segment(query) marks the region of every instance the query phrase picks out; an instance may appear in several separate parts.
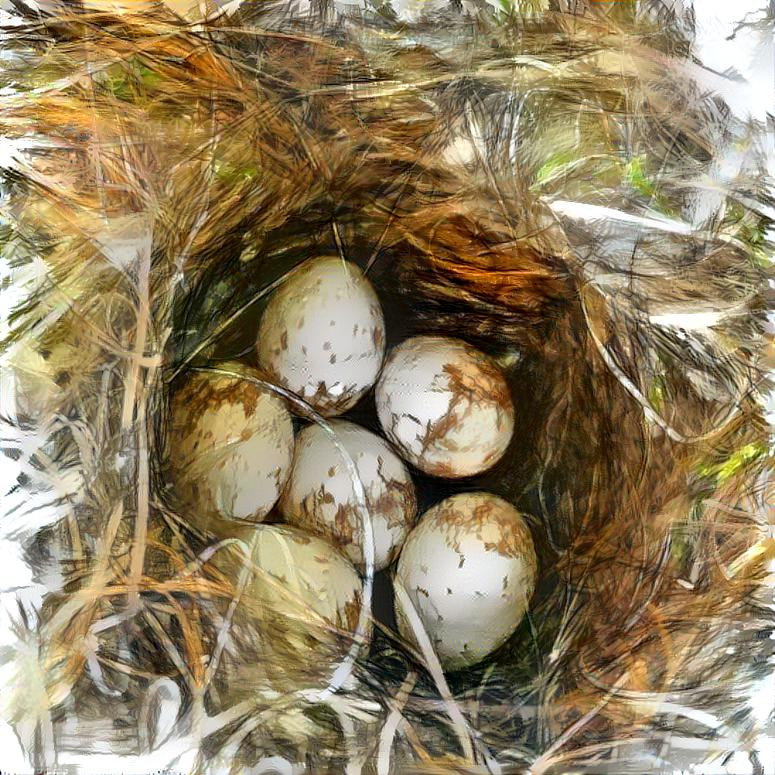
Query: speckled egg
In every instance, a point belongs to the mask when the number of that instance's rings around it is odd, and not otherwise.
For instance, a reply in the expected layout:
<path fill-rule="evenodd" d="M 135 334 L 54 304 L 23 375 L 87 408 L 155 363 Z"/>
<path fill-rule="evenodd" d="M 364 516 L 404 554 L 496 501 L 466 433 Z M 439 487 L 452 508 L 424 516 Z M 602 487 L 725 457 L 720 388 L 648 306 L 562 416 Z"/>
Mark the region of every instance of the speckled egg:
<path fill-rule="evenodd" d="M 389 354 L 376 389 L 376 405 L 380 423 L 386 435 L 406 459 L 423 472 L 440 477 L 455 478 L 478 474 L 495 464 L 506 451 L 514 429 L 514 411 L 505 377 L 491 359 L 472 346 L 460 340 L 435 336 L 417 336 L 404 341 Z"/>
<path fill-rule="evenodd" d="M 398 562 L 395 583 L 402 585 L 413 605 L 445 670 L 454 670 L 477 663 L 504 643 L 513 632 L 525 613 L 536 582 L 537 562 L 532 537 L 522 516 L 512 505 L 494 494 L 470 491 L 449 497 L 427 511 L 407 539 Z M 397 619 L 400 632 L 411 642 L 416 642 L 411 626 L 397 598 Z"/>
<path fill-rule="evenodd" d="M 291 417 L 282 399 L 269 390 L 247 380 L 216 373 L 201 372 L 192 375 L 173 398 L 169 455 L 174 491 L 185 511 L 180 515 L 199 528 L 220 535 L 230 535 L 236 521 L 259 522 L 267 515 L 278 499 L 290 472 L 294 443 Z M 229 363 L 219 368 L 248 376 L 258 376 L 257 372 L 241 364 Z"/>
<path fill-rule="evenodd" d="M 335 416 L 351 408 L 375 382 L 383 360 L 385 341 L 384 317 L 374 289 L 358 267 L 337 257 L 323 257 L 311 260 L 291 275 L 270 298 L 260 322 L 257 343 L 258 360 L 261 367 L 279 384 L 300 396 L 324 416 Z"/>
<path fill-rule="evenodd" d="M 291 476 L 278 505 L 287 522 L 326 537 L 341 548 L 351 561 L 361 570 L 365 568 L 364 541 L 358 495 L 346 453 L 353 462 L 364 491 L 366 507 L 371 518 L 374 542 L 375 569 L 379 570 L 390 564 L 397 554 L 415 517 L 416 503 L 412 480 L 403 463 L 384 440 L 363 428 L 344 420 L 332 420 L 329 424 L 336 437 L 336 443 L 327 430 L 318 425 L 309 425 L 297 437 Z"/>
<path fill-rule="evenodd" d="M 274 525 L 255 525 L 235 530 L 233 537 L 241 541 L 218 550 L 213 556 L 209 566 L 221 574 L 228 585 L 222 601 L 224 607 L 236 599 L 231 622 L 229 642 L 222 667 L 227 677 L 225 691 L 233 697 L 260 685 L 288 689 L 289 682 L 298 688 L 320 689 L 332 672 L 332 666 L 346 655 L 357 629 L 362 605 L 362 583 L 353 565 L 329 542 L 294 528 Z"/>

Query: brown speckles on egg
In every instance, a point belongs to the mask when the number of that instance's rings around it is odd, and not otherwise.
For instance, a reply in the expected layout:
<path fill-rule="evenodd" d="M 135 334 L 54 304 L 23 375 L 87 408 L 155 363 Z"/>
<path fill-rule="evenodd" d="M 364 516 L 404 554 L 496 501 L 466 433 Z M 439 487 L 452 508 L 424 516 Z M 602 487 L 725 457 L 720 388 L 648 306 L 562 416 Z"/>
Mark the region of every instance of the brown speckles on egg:
<path fill-rule="evenodd" d="M 477 662 L 502 644 L 516 628 L 526 609 L 536 581 L 536 556 L 531 536 L 523 517 L 509 503 L 491 493 L 467 492 L 449 497 L 427 511 L 407 539 L 397 567 L 396 578 L 414 601 L 427 600 L 427 605 L 415 607 L 436 647 L 443 666 L 452 670 Z M 407 619 L 398 607 L 397 615 L 400 631 L 411 639 Z M 435 569 L 432 574 L 423 573 L 426 566 Z"/>
<path fill-rule="evenodd" d="M 405 340 L 390 353 L 377 386 L 376 399 L 379 420 L 386 434 L 406 458 L 421 470 L 432 475 L 453 478 L 480 473 L 493 465 L 504 454 L 513 432 L 514 412 L 506 380 L 494 363 L 484 354 L 462 341 L 445 337 L 421 336 Z"/>
<path fill-rule="evenodd" d="M 333 420 L 329 427 L 336 437 L 337 444 L 325 429 L 312 425 L 302 431 L 298 436 L 292 475 L 280 502 L 280 510 L 288 522 L 324 536 L 336 543 L 358 567 L 365 567 L 363 517 L 370 518 L 374 531 L 375 566 L 378 570 L 389 564 L 395 557 L 414 519 L 416 502 L 411 478 L 400 460 L 384 441 L 365 429 L 341 420 Z M 363 505 L 359 499 L 359 491 L 352 479 L 351 462 L 355 467 L 367 501 Z"/>
<path fill-rule="evenodd" d="M 321 257 L 309 261 L 289 277 L 272 296 L 261 319 L 257 343 L 258 361 L 274 381 L 297 394 L 327 417 L 335 416 L 352 407 L 373 384 L 379 372 L 384 354 L 384 323 L 376 294 L 359 268 L 336 257 Z M 286 344 L 278 354 L 277 342 L 284 331 L 287 335 Z M 350 331 L 366 333 L 366 338 L 351 336 Z M 322 384 L 327 388 L 323 393 L 319 389 Z M 376 347 L 370 340 L 378 342 Z"/>
<path fill-rule="evenodd" d="M 173 397 L 171 408 L 169 451 L 170 471 L 175 495 L 182 513 L 201 530 L 219 535 L 228 534 L 234 521 L 256 522 L 264 518 L 276 501 L 289 473 L 293 444 L 292 422 L 283 400 L 258 383 L 258 371 L 237 363 L 227 363 L 220 368 L 235 373 L 234 377 L 214 372 L 193 373 Z"/>
<path fill-rule="evenodd" d="M 242 404 L 245 417 L 250 418 L 255 411 L 257 397 L 261 391 L 253 382 L 236 377 L 232 378 L 218 374 L 209 374 L 201 372 L 191 375 L 174 397 L 173 402 L 177 423 L 186 424 L 201 416 L 207 411 L 225 404 Z M 248 376 L 258 377 L 257 373 L 241 365 L 227 364 L 226 369 L 240 372 Z"/>
<path fill-rule="evenodd" d="M 351 545 L 355 540 L 358 521 L 358 516 L 357 509 L 349 503 L 341 504 L 337 505 L 333 520 L 333 531 L 331 531 L 331 537 L 335 540 L 336 544 L 343 548 Z"/>
<path fill-rule="evenodd" d="M 310 545 L 312 541 L 311 537 L 299 531 L 293 533 L 292 541 L 298 545 L 306 546 Z"/>
<path fill-rule="evenodd" d="M 460 508 L 461 501 L 449 498 L 439 504 L 436 518 L 448 531 L 450 545 L 455 547 L 455 552 L 460 550 L 454 536 L 473 533 L 479 540 L 487 551 L 496 551 L 500 556 L 518 558 L 524 556 L 525 546 L 532 546 L 532 539 L 526 524 L 522 518 L 514 518 L 516 513 L 512 506 L 496 496 L 484 493 L 465 493 L 466 508 Z"/>
<path fill-rule="evenodd" d="M 354 633 L 357 628 L 360 616 L 362 606 L 361 595 L 359 593 L 351 600 L 345 603 L 344 610 L 344 623 L 349 631 Z"/>

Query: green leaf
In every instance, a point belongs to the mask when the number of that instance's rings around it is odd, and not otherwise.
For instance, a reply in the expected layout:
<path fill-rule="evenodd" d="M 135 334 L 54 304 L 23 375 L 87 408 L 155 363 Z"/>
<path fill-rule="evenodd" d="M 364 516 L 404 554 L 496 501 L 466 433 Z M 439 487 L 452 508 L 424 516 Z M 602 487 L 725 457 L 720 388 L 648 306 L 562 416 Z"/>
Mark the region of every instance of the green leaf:
<path fill-rule="evenodd" d="M 623 172 L 623 181 L 643 197 L 648 199 L 651 207 L 657 211 L 670 217 L 676 217 L 677 213 L 670 205 L 667 199 L 659 190 L 656 179 L 650 173 L 646 165 L 647 158 L 644 154 L 632 158 L 625 164 Z"/>
<path fill-rule="evenodd" d="M 666 386 L 663 376 L 658 374 L 655 377 L 648 391 L 648 399 L 650 404 L 655 411 L 659 412 L 664 408 L 665 396 L 665 390 Z"/>
<path fill-rule="evenodd" d="M 153 90 L 157 88 L 161 81 L 161 76 L 143 64 L 140 64 L 138 70 L 140 79 L 145 87 Z"/>

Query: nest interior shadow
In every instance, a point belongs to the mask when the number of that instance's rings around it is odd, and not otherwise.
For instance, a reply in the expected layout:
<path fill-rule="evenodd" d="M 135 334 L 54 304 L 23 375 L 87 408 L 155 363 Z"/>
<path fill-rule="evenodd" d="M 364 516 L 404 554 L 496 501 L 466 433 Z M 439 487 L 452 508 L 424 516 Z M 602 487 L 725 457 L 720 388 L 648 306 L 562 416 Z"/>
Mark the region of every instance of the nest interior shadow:
<path fill-rule="evenodd" d="M 24 487 L 32 503 L 55 516 L 24 536 L 28 562 L 60 574 L 27 637 L 41 646 L 35 673 L 42 689 L 34 699 L 16 694 L 22 736 L 43 766 L 53 766 L 61 750 L 86 751 L 104 733 L 121 753 L 152 751 L 163 743 L 142 728 L 164 700 L 179 696 L 174 729 L 200 746 L 200 761 L 250 762 L 274 753 L 332 772 L 356 760 L 375 768 L 388 717 L 399 708 L 404 725 L 392 757 L 394 767 L 492 769 L 493 762 L 541 773 L 579 767 L 647 767 L 688 761 L 680 741 L 705 740 L 709 751 L 748 744 L 747 687 L 765 670 L 767 613 L 759 595 L 771 553 L 764 542 L 769 461 L 762 408 L 767 215 L 759 130 L 736 119 L 696 80 L 689 39 L 658 5 L 581 13 L 508 11 L 468 15 L 446 10 L 410 25 L 386 12 L 354 17 L 294 16 L 278 5 L 245 4 L 231 14 L 194 25 L 160 7 L 122 13 L 64 4 L 28 17 L 9 30 L 4 80 L 21 85 L 0 118 L 3 133 L 36 141 L 6 182 L 9 219 L 2 236 L 4 253 L 30 289 L 6 344 L 18 380 L 20 412 L 8 421 L 19 438 L 38 438 Z M 190 529 L 170 492 L 166 468 L 169 399 L 190 368 L 254 358 L 255 334 L 268 293 L 295 265 L 319 255 L 341 255 L 367 271 L 385 310 L 389 346 L 416 332 L 459 336 L 490 354 L 507 372 L 517 415 L 514 439 L 504 458 L 487 473 L 453 483 L 417 476 L 422 509 L 454 491 L 487 488 L 525 512 L 539 554 L 539 583 L 526 619 L 506 645 L 483 665 L 448 676 L 450 697 L 392 633 L 389 599 L 375 604 L 384 622 L 354 668 L 353 683 L 335 706 L 294 703 L 266 688 L 229 716 L 228 688 L 208 674 L 223 608 L 235 590 L 198 560 L 212 540 Z M 737 174 L 708 193 L 708 182 L 731 147 L 743 157 Z M 370 395 L 346 415 L 376 430 Z"/>

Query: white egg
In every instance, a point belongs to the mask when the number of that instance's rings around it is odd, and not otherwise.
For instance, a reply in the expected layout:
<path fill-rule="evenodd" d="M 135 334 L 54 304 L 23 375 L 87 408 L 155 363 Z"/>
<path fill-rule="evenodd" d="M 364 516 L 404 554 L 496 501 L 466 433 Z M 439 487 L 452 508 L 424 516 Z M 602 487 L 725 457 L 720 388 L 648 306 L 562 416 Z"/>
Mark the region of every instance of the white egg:
<path fill-rule="evenodd" d="M 191 376 L 173 398 L 169 455 L 175 493 L 179 502 L 187 510 L 180 515 L 202 529 L 221 535 L 230 535 L 236 521 L 259 522 L 267 515 L 278 499 L 290 472 L 294 444 L 292 420 L 283 400 L 270 390 L 247 380 L 216 373 L 201 372 Z M 257 378 L 258 372 L 241 364 L 229 363 L 220 368 Z"/>
<path fill-rule="evenodd" d="M 335 416 L 351 408 L 376 380 L 383 360 L 385 343 L 384 317 L 375 291 L 358 267 L 337 257 L 324 257 L 311 260 L 289 277 L 271 297 L 260 322 L 257 342 L 258 364 L 279 384 L 299 395 L 325 416 Z"/>
<path fill-rule="evenodd" d="M 224 576 L 229 585 L 222 601 L 224 608 L 236 599 L 223 667 L 228 692 L 234 699 L 260 685 L 287 689 L 289 684 L 319 690 L 331 676 L 336 663 L 348 653 L 357 630 L 362 604 L 362 583 L 353 565 L 329 542 L 294 528 L 272 525 L 256 525 L 236 529 L 233 535 L 247 546 L 247 553 L 237 542 L 216 551 L 209 565 Z"/>
<path fill-rule="evenodd" d="M 292 473 L 278 505 L 287 522 L 325 537 L 341 548 L 351 561 L 362 570 L 365 566 L 364 541 L 357 490 L 346 457 L 327 431 L 319 425 L 310 425 L 297 436 Z M 366 506 L 371 519 L 374 542 L 375 567 L 378 571 L 390 564 L 397 554 L 415 517 L 416 503 L 412 480 L 403 463 L 384 440 L 365 429 L 347 421 L 333 420 L 329 425 L 354 464 L 365 494 Z"/>
<path fill-rule="evenodd" d="M 513 632 L 524 615 L 535 586 L 537 563 L 532 537 L 522 516 L 510 503 L 490 493 L 473 492 L 452 495 L 427 511 L 407 539 L 398 562 L 395 583 L 401 584 L 415 609 L 445 670 L 454 670 L 477 663 L 504 643 Z M 400 632 L 410 641 L 417 642 L 410 622 L 397 599 L 397 619 Z"/>
<path fill-rule="evenodd" d="M 417 336 L 404 341 L 389 353 L 376 389 L 376 405 L 380 423 L 385 433 L 405 458 L 423 472 L 437 476 L 452 478 L 474 475 L 488 469 L 502 457 L 511 439 L 514 427 L 514 410 L 505 378 L 493 361 L 474 347 L 460 340 L 435 336 Z"/>

